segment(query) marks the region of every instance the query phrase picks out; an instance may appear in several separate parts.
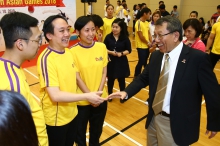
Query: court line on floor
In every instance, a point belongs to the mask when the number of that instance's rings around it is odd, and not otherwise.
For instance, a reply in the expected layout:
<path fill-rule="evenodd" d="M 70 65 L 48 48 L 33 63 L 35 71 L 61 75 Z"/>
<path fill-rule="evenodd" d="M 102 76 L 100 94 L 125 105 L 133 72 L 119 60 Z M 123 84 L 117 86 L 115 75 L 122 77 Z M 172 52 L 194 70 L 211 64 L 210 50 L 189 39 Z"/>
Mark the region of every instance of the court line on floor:
<path fill-rule="evenodd" d="M 131 137 L 127 137 L 123 132 L 124 132 L 141 121 L 145 119 L 146 119 L 147 115 L 144 116 L 133 123 L 124 128 L 120 131 L 118 131 L 112 128 L 115 128 L 110 126 L 112 125 L 109 125 L 109 124 L 105 122 L 107 125 L 108 126 L 117 132 L 117 133 L 114 134 L 108 138 L 104 140 L 99 144 L 102 145 L 106 143 L 112 139 L 119 135 L 121 135 L 125 137 L 131 141 L 139 146 L 143 146 L 141 144 L 137 142 L 132 139 L 129 138 Z"/>

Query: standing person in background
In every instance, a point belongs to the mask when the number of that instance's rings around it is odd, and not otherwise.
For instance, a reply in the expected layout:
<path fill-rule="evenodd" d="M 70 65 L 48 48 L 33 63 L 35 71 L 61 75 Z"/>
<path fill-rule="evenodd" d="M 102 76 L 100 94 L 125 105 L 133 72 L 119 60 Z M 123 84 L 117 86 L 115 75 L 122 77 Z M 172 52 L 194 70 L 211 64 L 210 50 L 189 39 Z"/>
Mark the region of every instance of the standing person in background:
<path fill-rule="evenodd" d="M 112 32 L 105 37 L 104 43 L 106 46 L 107 47 L 110 60 L 110 61 L 107 66 L 107 70 L 108 82 L 107 81 L 108 89 L 108 93 L 109 95 L 112 94 L 113 90 L 114 83 L 115 79 L 117 79 L 119 83 L 120 92 L 121 90 L 122 92 L 125 88 L 125 78 L 129 76 L 130 74 L 129 64 L 128 62 L 127 55 L 131 53 L 131 45 L 130 41 L 128 37 L 127 27 L 125 23 L 124 24 L 123 19 L 120 19 L 118 18 L 114 20 L 112 24 Z"/>
<path fill-rule="evenodd" d="M 49 146 L 73 146 L 75 139 L 76 141 L 77 123 L 77 116 L 78 112 L 77 105 L 76 101 L 86 100 L 93 104 L 100 104 L 105 100 L 99 96 L 103 93 L 94 91 L 98 91 L 94 89 L 92 93 L 76 94 L 77 86 L 77 72 L 78 70 L 73 59 L 73 56 L 68 48 L 70 35 L 70 27 L 65 18 L 59 15 L 52 15 L 46 19 L 43 28 L 44 35 L 49 44 L 48 46 L 40 55 L 37 62 L 37 70 L 39 75 L 40 81 L 40 96 L 42 107 L 44 114 L 49 141 Z"/>
<path fill-rule="evenodd" d="M 92 9 L 91 2 L 88 2 L 88 3 L 87 16 L 90 16 L 92 13 Z"/>
<path fill-rule="evenodd" d="M 0 90 L 0 145 L 3 146 L 39 146 L 36 130 L 35 126 L 31 112 L 30 107 L 26 99 L 20 94 L 16 92 Z"/>
<path fill-rule="evenodd" d="M 143 8 L 141 11 L 141 18 L 136 22 L 135 27 L 135 36 L 136 46 L 138 54 L 138 59 L 139 59 L 137 64 L 135 68 L 134 78 L 138 76 L 141 72 L 143 66 L 144 67 L 146 66 L 149 55 L 149 47 L 151 46 L 152 40 L 151 42 L 151 37 L 149 29 L 149 23 L 150 22 L 146 21 L 150 19 L 151 10 L 148 8 Z"/>
<path fill-rule="evenodd" d="M 206 51 L 205 45 L 200 39 L 200 37 L 199 37 L 202 32 L 202 26 L 199 21 L 198 19 L 190 18 L 192 19 L 188 19 L 184 22 L 183 26 L 184 32 L 186 38 L 187 39 L 183 41 L 184 44 L 192 48 L 200 50 L 204 52 Z"/>
<path fill-rule="evenodd" d="M 204 31 L 205 24 L 204 19 L 205 18 L 201 17 L 199 19 L 200 24 L 201 22 L 201 24 Z"/>
<path fill-rule="evenodd" d="M 123 7 L 120 0 L 118 0 L 117 2 L 116 13 L 115 11 L 116 17 L 117 18 L 122 18 L 122 13 Z"/>
<path fill-rule="evenodd" d="M 172 12 L 171 10 L 171 15 L 172 17 L 179 18 L 179 12 L 177 10 L 177 5 L 174 5 L 173 8 Z"/>
<path fill-rule="evenodd" d="M 128 23 L 130 20 L 129 21 L 128 17 L 127 4 L 123 4 L 122 7 L 123 5 L 122 17 L 124 20 L 124 21 L 128 27 Z"/>
<path fill-rule="evenodd" d="M 171 14 L 167 11 L 166 12 L 165 5 L 166 4 L 161 4 L 159 7 L 160 13 L 161 11 L 161 16 L 163 17 Z"/>
<path fill-rule="evenodd" d="M 45 121 L 42 109 L 32 95 L 28 84 L 25 75 L 21 66 L 24 61 L 32 59 L 36 56 L 38 50 L 42 43 L 42 33 L 38 27 L 38 20 L 31 16 L 24 13 L 18 12 L 14 12 L 5 15 L 1 18 L 0 24 L 5 42 L 6 49 L 4 53 L 0 59 L 0 80 L 1 78 L 0 87 L 1 90 L 9 90 L 17 92 L 23 95 L 29 104 L 36 129 L 39 143 L 39 145 L 46 146 L 48 145 L 48 138 L 46 128 Z"/>
<path fill-rule="evenodd" d="M 213 47 L 212 48 L 210 52 L 210 54 L 209 54 L 213 69 L 214 69 L 215 66 L 218 61 L 219 61 L 220 57 L 220 22 L 215 23 L 212 27 L 211 32 L 208 39 L 206 47 L 206 50 L 209 50 L 211 46 Z M 211 45 L 213 44 L 213 46 Z"/>
<path fill-rule="evenodd" d="M 102 42 L 102 34 L 100 32 L 100 27 L 103 26 L 104 23 L 102 19 L 99 15 L 94 14 L 92 15 L 91 16 L 91 17 L 93 20 L 95 26 L 96 34 L 94 38 L 94 41 Z"/>
<path fill-rule="evenodd" d="M 135 29 L 136 17 L 138 12 L 140 8 L 138 4 L 136 6 L 136 3 L 133 7 L 133 13 L 132 11 L 133 15 L 133 36 L 135 33 Z"/>
<path fill-rule="evenodd" d="M 159 1 L 159 6 L 162 4 L 164 4 L 164 1 Z"/>
<path fill-rule="evenodd" d="M 110 32 L 111 34 L 111 27 L 112 23 L 115 19 L 114 15 L 113 17 L 114 10 L 114 6 L 110 4 L 106 7 L 107 16 L 104 18 L 103 17 L 104 24 L 100 29 L 101 34 L 102 32 L 102 40 L 103 42 L 107 34 L 108 35 Z"/>
<path fill-rule="evenodd" d="M 110 4 L 110 0 L 106 0 L 106 4 L 104 6 L 104 17 L 107 17 L 107 13 L 106 9 L 109 4 Z"/>
<path fill-rule="evenodd" d="M 138 4 L 140 5 L 140 9 L 137 14 L 136 16 L 136 20 L 140 19 L 141 15 L 141 10 L 146 7 L 146 3 L 141 3 L 143 4 Z"/>
<path fill-rule="evenodd" d="M 158 49 L 156 45 L 155 39 L 153 39 L 155 27 L 155 24 L 158 19 L 162 17 L 161 16 L 160 11 L 155 11 L 152 15 L 152 20 L 149 24 L 150 32 L 152 40 L 152 44 L 149 50 L 150 54 L 151 53 L 157 49 Z"/>
<path fill-rule="evenodd" d="M 220 5 L 218 5 L 217 8 L 217 12 L 213 14 L 210 20 L 211 25 L 214 25 L 212 24 L 216 23 L 217 18 L 220 16 Z"/>
<path fill-rule="evenodd" d="M 103 99 L 107 97 L 107 92 L 104 84 L 106 79 L 108 58 L 108 53 L 106 47 L 103 43 L 93 41 L 96 32 L 95 27 L 93 20 L 89 17 L 81 16 L 76 21 L 74 25 L 76 32 L 80 38 L 80 42 L 70 48 L 72 54 L 75 62 L 75 65 L 78 69 L 77 76 L 80 76 L 77 79 L 77 84 L 79 88 L 77 88 L 77 93 L 88 93 L 92 91 L 103 91 L 101 96 Z M 88 123 L 89 121 L 89 134 L 90 132 L 89 145 L 92 146 L 99 146 L 99 139 L 102 133 L 102 129 L 106 113 L 107 107 L 107 103 L 106 101 L 100 104 L 91 104 L 87 101 L 84 100 L 77 103 L 78 110 L 78 114 L 77 137 L 76 142 L 78 146 L 86 146 L 86 132 Z"/>
<path fill-rule="evenodd" d="M 189 16 L 189 18 L 193 18 L 197 19 L 198 17 L 198 12 L 196 11 L 192 11 Z"/>

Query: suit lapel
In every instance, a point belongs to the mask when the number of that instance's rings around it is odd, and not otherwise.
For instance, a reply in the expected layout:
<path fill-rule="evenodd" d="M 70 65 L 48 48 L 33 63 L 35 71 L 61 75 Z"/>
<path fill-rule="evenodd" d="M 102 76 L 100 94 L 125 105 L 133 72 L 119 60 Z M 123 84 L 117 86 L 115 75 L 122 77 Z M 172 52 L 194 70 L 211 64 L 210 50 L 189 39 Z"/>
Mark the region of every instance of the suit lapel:
<path fill-rule="evenodd" d="M 158 51 L 157 54 L 158 52 L 158 54 L 154 56 L 154 60 L 152 60 L 153 64 L 152 62 L 152 73 L 150 77 L 152 80 L 151 89 L 152 87 L 152 93 L 156 93 L 157 87 L 158 82 L 161 70 L 161 65 L 163 57 L 163 53 L 162 53 Z"/>
<path fill-rule="evenodd" d="M 183 46 L 183 47 L 179 57 L 175 73 L 173 81 L 172 89 L 171 93 L 171 97 L 170 101 L 172 101 L 172 99 L 173 99 L 176 92 L 179 86 L 179 84 L 185 71 L 187 65 L 188 65 L 190 57 L 189 59 L 189 47 L 188 47 L 184 45 Z"/>

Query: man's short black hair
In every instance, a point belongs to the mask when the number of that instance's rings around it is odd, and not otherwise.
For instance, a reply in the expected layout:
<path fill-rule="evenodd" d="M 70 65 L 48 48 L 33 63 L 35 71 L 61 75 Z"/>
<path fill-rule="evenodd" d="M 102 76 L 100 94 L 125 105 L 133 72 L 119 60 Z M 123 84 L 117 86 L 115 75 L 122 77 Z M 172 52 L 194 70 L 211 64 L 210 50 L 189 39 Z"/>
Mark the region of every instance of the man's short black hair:
<path fill-rule="evenodd" d="M 3 35 L 5 42 L 6 49 L 12 49 L 16 40 L 19 39 L 23 38 L 28 39 L 32 36 L 32 32 L 30 29 L 30 27 L 37 27 L 38 23 L 38 20 L 35 18 L 27 14 L 19 12 L 12 12 L 14 13 L 9 13 L 3 16 L 1 20 L 0 21 L 0 26 L 3 32 Z"/>
<path fill-rule="evenodd" d="M 60 18 L 64 20 L 68 23 L 66 19 L 62 16 L 58 15 L 51 15 L 53 16 L 49 16 L 45 21 L 43 26 L 43 30 L 42 30 L 44 33 L 45 38 L 49 43 L 49 40 L 46 36 L 47 32 L 48 33 L 54 34 L 54 27 L 52 23 L 55 19 Z"/>
<path fill-rule="evenodd" d="M 159 7 L 159 9 L 165 9 L 165 4 L 161 4 Z"/>

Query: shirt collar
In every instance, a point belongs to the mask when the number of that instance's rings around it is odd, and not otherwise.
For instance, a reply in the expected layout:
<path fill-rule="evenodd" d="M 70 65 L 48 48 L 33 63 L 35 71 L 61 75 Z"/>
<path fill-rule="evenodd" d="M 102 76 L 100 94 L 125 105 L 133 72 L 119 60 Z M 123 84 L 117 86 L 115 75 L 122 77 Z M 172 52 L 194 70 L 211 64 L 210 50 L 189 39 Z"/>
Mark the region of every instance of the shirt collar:
<path fill-rule="evenodd" d="M 164 53 L 164 58 L 166 54 L 168 54 L 170 58 L 169 57 L 170 61 L 174 61 L 175 58 L 178 57 L 181 52 L 183 45 L 183 44 L 181 41 L 178 46 L 175 47 L 172 51 L 168 53 Z"/>

